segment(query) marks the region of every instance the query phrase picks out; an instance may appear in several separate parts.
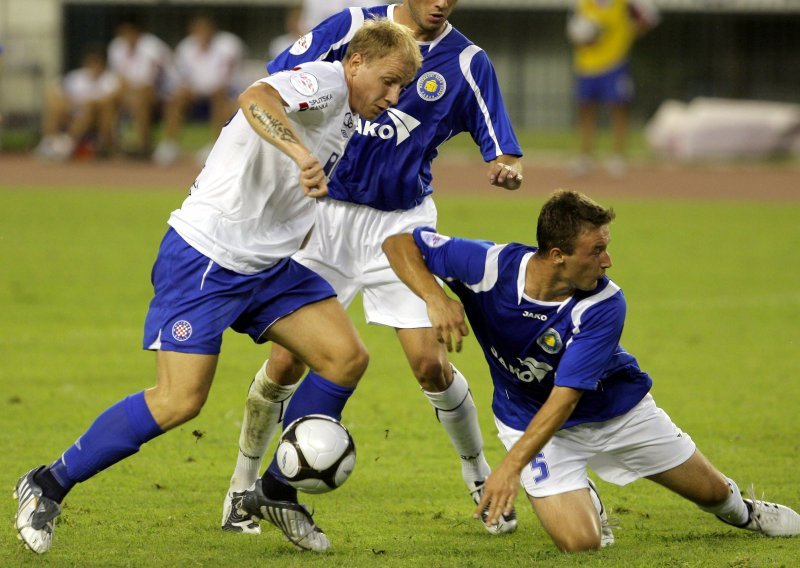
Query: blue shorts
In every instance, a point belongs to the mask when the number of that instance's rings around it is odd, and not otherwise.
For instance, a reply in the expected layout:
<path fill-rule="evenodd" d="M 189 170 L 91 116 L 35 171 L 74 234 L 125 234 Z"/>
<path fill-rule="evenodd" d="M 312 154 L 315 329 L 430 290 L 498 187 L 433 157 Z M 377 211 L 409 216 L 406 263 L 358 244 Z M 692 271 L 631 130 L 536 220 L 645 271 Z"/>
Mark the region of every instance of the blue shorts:
<path fill-rule="evenodd" d="M 578 76 L 576 87 L 576 98 L 581 103 L 593 103 L 626 104 L 632 101 L 634 94 L 634 87 L 629 65 L 627 62 L 620 66 L 600 75 L 584 76 Z"/>
<path fill-rule="evenodd" d="M 240 274 L 222 267 L 197 251 L 182 239 L 174 229 L 170 228 L 162 241 L 151 277 L 155 292 L 146 317 L 143 344 L 144 349 L 162 350 L 201 354 L 219 354 L 223 332 L 229 327 L 240 333 L 248 334 L 256 343 L 264 343 L 266 330 L 276 321 L 306 305 L 335 296 L 334 290 L 322 277 L 291 259 L 284 259 L 265 271 L 250 275 Z"/>

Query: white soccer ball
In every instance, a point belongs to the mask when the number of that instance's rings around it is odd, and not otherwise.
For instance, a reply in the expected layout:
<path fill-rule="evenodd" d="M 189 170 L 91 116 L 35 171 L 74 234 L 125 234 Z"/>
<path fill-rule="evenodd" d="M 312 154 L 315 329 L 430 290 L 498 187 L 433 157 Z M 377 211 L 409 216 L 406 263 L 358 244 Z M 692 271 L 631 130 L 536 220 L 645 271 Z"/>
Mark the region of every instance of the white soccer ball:
<path fill-rule="evenodd" d="M 567 35 L 570 41 L 576 45 L 587 45 L 596 41 L 601 35 L 602 29 L 598 23 L 591 19 L 580 15 L 573 15 L 568 19 L 567 26 Z"/>
<path fill-rule="evenodd" d="M 355 444 L 348 430 L 338 421 L 326 415 L 314 414 L 298 418 L 286 427 L 281 436 L 276 454 L 279 469 L 289 483 L 299 490 L 312 494 L 326 493 L 342 485 L 352 474 L 356 460 Z"/>

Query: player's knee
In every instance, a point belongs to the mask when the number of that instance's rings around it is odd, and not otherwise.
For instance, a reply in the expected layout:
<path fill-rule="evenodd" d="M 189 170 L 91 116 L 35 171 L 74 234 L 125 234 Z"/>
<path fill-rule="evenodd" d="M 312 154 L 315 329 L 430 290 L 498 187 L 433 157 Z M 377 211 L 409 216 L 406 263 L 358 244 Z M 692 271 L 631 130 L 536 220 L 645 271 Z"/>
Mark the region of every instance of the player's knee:
<path fill-rule="evenodd" d="M 440 392 L 445 391 L 448 385 L 447 378 L 445 373 L 447 362 L 440 357 L 438 352 L 422 354 L 413 358 L 410 362 L 413 373 L 420 385 L 425 391 L 432 392 Z"/>
<path fill-rule="evenodd" d="M 581 531 L 572 531 L 568 534 L 562 535 L 553 539 L 556 545 L 561 552 L 570 553 L 599 550 L 601 546 L 601 540 L 599 532 L 593 530 Z"/>
<path fill-rule="evenodd" d="M 366 348 L 361 342 L 357 341 L 339 347 L 320 358 L 320 363 L 314 370 L 331 381 L 342 386 L 354 388 L 367 369 L 369 361 L 369 354 Z"/>
<path fill-rule="evenodd" d="M 366 371 L 369 361 L 369 354 L 365 346 L 362 343 L 358 342 L 350 346 L 349 352 L 343 355 L 339 364 L 343 375 L 350 378 L 353 383 L 349 386 L 354 386 L 360 379 Z"/>
<path fill-rule="evenodd" d="M 160 408 L 160 416 L 159 425 L 167 428 L 171 428 L 189 421 L 198 416 L 207 398 L 207 393 L 197 392 L 184 392 L 176 389 L 167 392 L 163 391 L 157 392 L 155 402 Z"/>

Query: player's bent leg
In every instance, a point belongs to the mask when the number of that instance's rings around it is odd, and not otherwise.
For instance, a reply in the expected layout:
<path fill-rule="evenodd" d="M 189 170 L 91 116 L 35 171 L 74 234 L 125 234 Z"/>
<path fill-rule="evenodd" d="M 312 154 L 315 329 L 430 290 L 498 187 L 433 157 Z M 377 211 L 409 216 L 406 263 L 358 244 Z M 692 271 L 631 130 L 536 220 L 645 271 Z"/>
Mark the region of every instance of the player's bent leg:
<path fill-rule="evenodd" d="M 264 455 L 282 420 L 285 407 L 295 388 L 296 384 L 282 385 L 271 380 L 266 371 L 268 366 L 266 362 L 256 374 L 249 388 L 239 440 L 239 448 L 236 466 L 223 505 L 221 528 L 228 531 L 255 534 L 260 533 L 260 527 L 247 516 L 238 516 L 235 502 L 243 497 L 245 491 L 252 488 L 259 476 Z"/>
<path fill-rule="evenodd" d="M 316 373 L 337 385 L 354 388 L 367 368 L 369 357 L 367 350 L 341 304 L 334 298 L 330 298 L 304 306 L 273 324 L 267 332 L 265 337 L 289 350 Z"/>
<path fill-rule="evenodd" d="M 722 521 L 735 527 L 763 533 L 768 536 L 791 536 L 800 535 L 800 515 L 789 507 L 756 499 L 752 491 L 749 499 L 743 499 L 735 482 L 721 474 L 698 449 L 684 464 L 648 478 L 662 485 L 697 504 L 700 508 L 715 515 Z"/>
<path fill-rule="evenodd" d="M 139 451 L 141 445 L 196 415 L 206 399 L 216 365 L 217 355 L 192 355 L 159 351 L 157 357 L 158 382 L 156 387 L 130 396 L 113 405 L 100 414 L 84 434 L 51 465 L 33 470 L 21 477 L 14 495 L 19 499 L 16 522 L 18 533 L 28 547 L 38 553 L 46 552 L 51 546 L 56 517 L 60 511 L 60 503 L 74 486 Z"/>
<path fill-rule="evenodd" d="M 311 368 L 291 399 L 284 414 L 284 422 L 289 423 L 301 416 L 317 413 L 340 419 L 345 405 L 367 367 L 369 355 L 340 303 L 332 297 L 303 307 L 275 323 L 267 332 L 266 337 L 291 351 Z M 317 551 L 326 551 L 331 547 L 326 535 L 316 526 L 310 513 L 297 502 L 297 491 L 284 481 L 274 457 L 267 471 L 243 501 L 240 510 L 254 518 L 267 520 L 280 530 L 286 538 L 300 548 Z"/>
<path fill-rule="evenodd" d="M 478 503 L 482 497 L 484 481 L 491 471 L 483 452 L 483 441 L 478 420 L 476 408 L 465 377 L 449 363 L 444 346 L 438 343 L 431 328 L 397 329 L 397 334 L 413 372 L 425 395 L 434 408 L 437 419 L 443 426 L 460 458 L 462 469 L 462 476 L 474 502 Z M 486 530 L 493 534 L 503 534 L 513 532 L 517 525 L 516 511 L 512 511 L 511 515 L 503 516 L 497 525 L 484 524 Z"/>
<path fill-rule="evenodd" d="M 156 386 L 145 391 L 145 399 L 153 417 L 164 432 L 191 420 L 198 415 L 208 397 L 218 360 L 218 355 L 184 353 L 159 350 L 156 355 L 158 381 Z"/>
<path fill-rule="evenodd" d="M 564 552 L 576 552 L 599 549 L 601 545 L 601 530 L 600 519 L 587 489 L 576 490 L 541 498 L 528 497 L 543 527 L 558 548 Z"/>

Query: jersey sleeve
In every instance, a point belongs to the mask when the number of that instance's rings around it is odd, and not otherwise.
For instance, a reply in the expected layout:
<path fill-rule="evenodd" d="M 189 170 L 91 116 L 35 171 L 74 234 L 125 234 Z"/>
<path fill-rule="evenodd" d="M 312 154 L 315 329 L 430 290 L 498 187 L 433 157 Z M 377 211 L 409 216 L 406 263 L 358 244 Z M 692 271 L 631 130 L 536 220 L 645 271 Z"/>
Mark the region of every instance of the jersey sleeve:
<path fill-rule="evenodd" d="M 287 113 L 325 108 L 337 97 L 346 96 L 346 90 L 343 90 L 344 79 L 339 77 L 332 65 L 325 63 L 313 63 L 287 71 L 279 72 L 264 78 L 259 81 L 270 85 L 276 89 L 287 105 L 286 109 Z"/>
<path fill-rule="evenodd" d="M 596 295 L 602 299 L 594 297 L 584 300 L 587 304 L 578 303 L 573 310 L 573 318 L 574 334 L 568 343 L 563 356 L 558 365 L 555 380 L 555 385 L 587 390 L 596 390 L 612 357 L 617 352 L 626 314 L 626 304 L 621 291 L 614 283 L 609 281 L 607 288 Z"/>
<path fill-rule="evenodd" d="M 466 69 L 466 79 L 473 92 L 474 98 L 467 116 L 469 133 L 479 147 L 484 160 L 488 162 L 503 154 L 518 156 L 522 156 L 522 150 L 513 128 L 505 106 L 494 68 L 486 53 L 475 45 L 471 50 L 467 50 L 460 56 L 462 60 L 462 68 Z"/>
<path fill-rule="evenodd" d="M 340 60 L 344 57 L 346 46 L 358 28 L 364 20 L 364 12 L 356 7 L 338 13 L 326 19 L 267 64 L 267 69 L 270 74 L 283 70 L 287 70 L 306 62 L 321 60 L 327 61 Z"/>
<path fill-rule="evenodd" d="M 482 280 L 485 272 L 487 256 L 490 249 L 494 244 L 490 242 L 448 237 L 437 233 L 432 227 L 419 227 L 414 230 L 413 237 L 422 254 L 427 266 L 432 273 L 448 281 L 456 280 L 468 285 L 476 284 Z"/>

